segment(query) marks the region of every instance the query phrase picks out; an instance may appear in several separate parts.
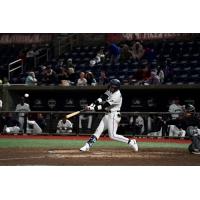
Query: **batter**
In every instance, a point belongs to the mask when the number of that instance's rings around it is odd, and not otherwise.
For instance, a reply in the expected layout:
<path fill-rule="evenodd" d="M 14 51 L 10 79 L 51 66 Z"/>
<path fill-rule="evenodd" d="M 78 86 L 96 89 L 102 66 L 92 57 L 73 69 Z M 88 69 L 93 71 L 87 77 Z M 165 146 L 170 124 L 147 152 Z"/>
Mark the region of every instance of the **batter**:
<path fill-rule="evenodd" d="M 106 111 L 106 113 L 102 119 L 98 127 L 95 132 L 81 149 L 79 150 L 84 152 L 89 150 L 92 146 L 99 138 L 103 132 L 103 131 L 108 130 L 108 134 L 111 139 L 122 142 L 127 143 L 134 151 L 138 151 L 138 146 L 136 140 L 134 139 L 131 140 L 123 136 L 116 133 L 117 131 L 118 125 L 121 119 L 120 111 L 122 103 L 122 96 L 120 90 L 120 81 L 117 79 L 112 79 L 110 82 L 108 89 L 104 94 L 93 103 L 89 106 L 86 107 L 87 110 L 94 111 L 92 110 L 98 111 L 102 110 Z"/>

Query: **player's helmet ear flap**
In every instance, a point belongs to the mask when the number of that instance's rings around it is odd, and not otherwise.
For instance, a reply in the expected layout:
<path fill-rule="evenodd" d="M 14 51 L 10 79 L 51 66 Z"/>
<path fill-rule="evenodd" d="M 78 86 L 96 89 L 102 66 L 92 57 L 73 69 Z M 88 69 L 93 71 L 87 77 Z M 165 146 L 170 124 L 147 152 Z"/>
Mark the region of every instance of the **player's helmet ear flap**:
<path fill-rule="evenodd" d="M 112 79 L 110 82 L 109 86 L 117 88 L 115 89 L 118 90 L 119 89 L 121 84 L 119 80 L 117 79 Z"/>
<path fill-rule="evenodd" d="M 195 110 L 195 108 L 192 104 L 188 104 L 188 106 L 187 104 L 185 108 L 187 112 L 194 112 Z"/>

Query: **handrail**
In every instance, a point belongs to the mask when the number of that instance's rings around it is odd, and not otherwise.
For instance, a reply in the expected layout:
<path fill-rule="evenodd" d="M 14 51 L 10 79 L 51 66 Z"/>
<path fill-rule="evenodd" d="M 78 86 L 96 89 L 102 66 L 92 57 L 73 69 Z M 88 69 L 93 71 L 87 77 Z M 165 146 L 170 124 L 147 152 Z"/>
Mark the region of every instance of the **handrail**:
<path fill-rule="evenodd" d="M 22 68 L 22 73 L 23 71 L 23 60 L 21 59 L 17 59 L 19 60 L 16 60 L 8 64 L 8 81 L 10 81 L 10 73 L 20 68 Z M 12 69 L 11 70 L 11 66 L 19 62 L 20 62 L 21 63 L 20 66 L 16 67 Z"/>

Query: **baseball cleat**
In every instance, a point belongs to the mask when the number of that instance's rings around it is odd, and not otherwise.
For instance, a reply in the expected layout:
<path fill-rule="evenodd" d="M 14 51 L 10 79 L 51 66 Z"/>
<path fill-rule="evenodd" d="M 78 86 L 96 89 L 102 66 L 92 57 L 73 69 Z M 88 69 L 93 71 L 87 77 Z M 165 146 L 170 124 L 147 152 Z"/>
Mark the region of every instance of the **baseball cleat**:
<path fill-rule="evenodd" d="M 129 145 L 136 153 L 138 151 L 138 147 L 137 143 L 135 139 L 134 139 L 130 141 Z"/>
<path fill-rule="evenodd" d="M 80 151 L 84 152 L 89 151 L 90 147 L 88 143 L 87 143 L 82 147 L 81 146 Z"/>

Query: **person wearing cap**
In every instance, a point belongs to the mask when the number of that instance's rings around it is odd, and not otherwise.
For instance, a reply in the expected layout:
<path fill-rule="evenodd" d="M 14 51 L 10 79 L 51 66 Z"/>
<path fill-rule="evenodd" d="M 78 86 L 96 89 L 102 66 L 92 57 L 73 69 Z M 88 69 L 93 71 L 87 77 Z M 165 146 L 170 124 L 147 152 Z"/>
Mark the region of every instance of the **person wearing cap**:
<path fill-rule="evenodd" d="M 111 139 L 128 144 L 133 150 L 134 151 L 138 151 L 138 147 L 137 143 L 135 139 L 130 139 L 121 135 L 117 134 L 117 131 L 119 123 L 121 119 L 120 108 L 121 110 L 122 102 L 122 96 L 120 90 L 120 81 L 117 79 L 111 79 L 110 83 L 106 92 L 98 98 L 95 102 L 88 106 L 86 106 L 86 110 L 91 111 L 105 111 L 105 114 L 100 123 L 94 134 L 93 134 L 85 144 L 84 146 L 80 148 L 80 151 L 85 152 L 90 150 L 90 149 L 93 145 L 99 138 L 105 130 L 108 130 L 108 134 Z"/>
<path fill-rule="evenodd" d="M 179 136 L 184 137 L 186 133 L 179 125 L 175 125 L 177 124 L 173 122 L 177 120 L 181 117 L 180 116 L 184 113 L 184 106 L 180 105 L 180 101 L 179 97 L 175 97 L 172 101 L 170 106 L 169 107 L 169 111 L 171 114 L 171 121 L 170 119 L 167 123 L 169 126 L 169 137 L 177 137 Z"/>

